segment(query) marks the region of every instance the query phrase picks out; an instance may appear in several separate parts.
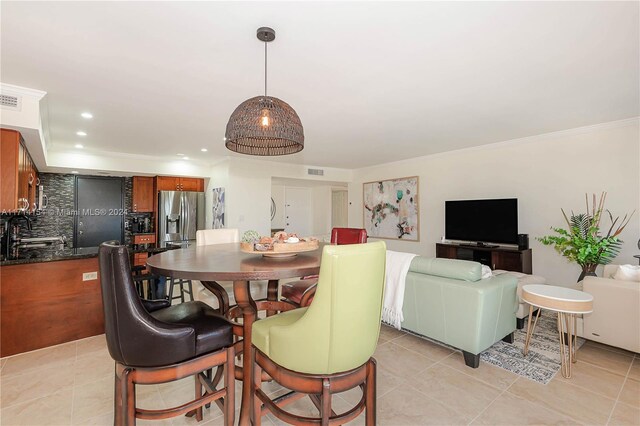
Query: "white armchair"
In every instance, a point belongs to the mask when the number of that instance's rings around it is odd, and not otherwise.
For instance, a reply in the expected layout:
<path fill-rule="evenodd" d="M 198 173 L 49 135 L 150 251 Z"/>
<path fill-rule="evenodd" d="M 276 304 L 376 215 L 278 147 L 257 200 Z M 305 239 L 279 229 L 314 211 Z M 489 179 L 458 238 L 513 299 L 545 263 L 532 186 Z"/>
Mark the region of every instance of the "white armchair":
<path fill-rule="evenodd" d="M 592 295 L 594 299 L 592 313 L 583 315 L 583 323 L 582 336 L 587 339 L 635 352 L 640 352 L 640 281 L 626 281 L 614 279 L 614 275 L 618 269 L 618 265 L 605 265 L 602 277 L 596 277 L 586 276 L 582 283 L 584 291 Z"/>

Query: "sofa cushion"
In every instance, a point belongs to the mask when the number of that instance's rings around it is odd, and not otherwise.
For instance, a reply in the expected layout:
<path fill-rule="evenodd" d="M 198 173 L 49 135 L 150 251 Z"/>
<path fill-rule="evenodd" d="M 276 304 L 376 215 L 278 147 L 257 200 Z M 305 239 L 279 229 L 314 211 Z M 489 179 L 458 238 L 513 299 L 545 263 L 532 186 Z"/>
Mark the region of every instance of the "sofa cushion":
<path fill-rule="evenodd" d="M 480 281 L 482 274 L 481 263 L 462 260 L 438 258 L 430 258 L 418 256 L 412 260 L 409 270 L 409 272 L 421 273 L 440 277 L 467 281 L 471 282 Z"/>
<path fill-rule="evenodd" d="M 625 281 L 640 281 L 640 265 L 632 265 L 629 264 L 625 265 L 620 265 L 613 276 L 613 279 Z"/>
<path fill-rule="evenodd" d="M 546 280 L 543 276 L 531 275 L 513 271 L 498 270 L 494 270 L 492 275 L 496 276 L 505 274 L 513 276 L 517 279 L 517 297 L 519 303 L 525 303 L 521 297 L 522 293 L 522 286 L 530 284 L 546 284 Z M 526 310 L 527 316 L 528 314 L 528 310 Z"/>

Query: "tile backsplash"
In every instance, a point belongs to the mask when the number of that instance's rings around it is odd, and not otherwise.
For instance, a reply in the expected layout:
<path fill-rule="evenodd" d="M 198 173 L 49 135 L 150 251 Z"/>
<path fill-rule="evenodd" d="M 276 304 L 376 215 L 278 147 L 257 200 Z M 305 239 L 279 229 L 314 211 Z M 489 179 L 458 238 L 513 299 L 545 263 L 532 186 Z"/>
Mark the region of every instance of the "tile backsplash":
<path fill-rule="evenodd" d="M 77 175 L 71 174 L 47 173 L 39 173 L 40 181 L 48 198 L 47 208 L 32 215 L 32 230 L 28 230 L 21 222 L 21 237 L 45 237 L 64 236 L 67 242 L 66 247 L 73 248 L 75 195 L 75 179 Z M 131 212 L 132 202 L 132 177 L 125 177 L 125 208 L 127 212 Z M 130 229 L 125 229 L 125 244 L 130 244 L 132 240 Z M 145 215 L 129 213 L 125 216 L 125 221 L 130 222 L 135 216 L 140 217 Z M 3 222 L 8 218 L 3 216 L 0 220 Z"/>

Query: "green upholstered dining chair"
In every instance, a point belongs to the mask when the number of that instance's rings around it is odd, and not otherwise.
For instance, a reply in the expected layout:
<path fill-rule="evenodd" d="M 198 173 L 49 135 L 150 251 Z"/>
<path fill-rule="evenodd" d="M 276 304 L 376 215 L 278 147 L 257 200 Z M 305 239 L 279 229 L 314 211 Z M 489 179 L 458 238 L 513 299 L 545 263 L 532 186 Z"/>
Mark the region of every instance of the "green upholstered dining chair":
<path fill-rule="evenodd" d="M 365 244 L 324 247 L 322 256 L 318 286 L 313 303 L 308 307 L 291 310 L 256 322 L 252 329 L 252 352 L 255 370 L 254 374 L 252 420 L 254 425 L 259 425 L 261 416 L 268 410 L 281 420 L 293 424 L 342 424 L 354 419 L 366 409 L 366 425 L 375 425 L 376 364 L 372 357 L 379 337 L 384 282 L 386 247 L 383 241 Z M 268 397 L 261 389 L 263 371 L 282 386 L 296 392 L 295 398 L 300 398 L 309 395 L 320 412 L 320 417 L 315 419 L 298 416 L 286 411 Z M 331 395 L 357 387 L 363 388 L 363 396 L 357 405 L 345 413 L 335 414 L 331 408 Z"/>

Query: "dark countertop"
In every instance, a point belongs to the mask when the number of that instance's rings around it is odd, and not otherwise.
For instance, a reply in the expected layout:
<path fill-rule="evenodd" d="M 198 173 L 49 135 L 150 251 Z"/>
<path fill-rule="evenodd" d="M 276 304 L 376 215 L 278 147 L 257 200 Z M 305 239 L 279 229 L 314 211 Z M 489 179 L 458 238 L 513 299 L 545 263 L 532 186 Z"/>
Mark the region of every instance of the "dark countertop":
<path fill-rule="evenodd" d="M 32 250 L 23 257 L 11 260 L 0 261 L 0 267 L 5 266 L 27 264 L 48 262 L 80 259 L 93 258 L 98 256 L 98 247 L 84 248 L 80 249 L 68 248 L 53 251 L 39 252 Z M 146 253 L 153 254 L 163 252 L 172 248 L 151 247 L 145 248 L 138 248 L 134 245 L 128 246 L 130 254 L 141 253 Z"/>

